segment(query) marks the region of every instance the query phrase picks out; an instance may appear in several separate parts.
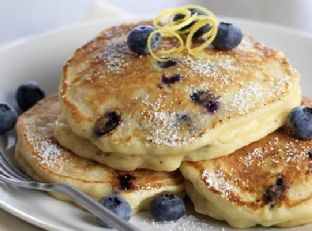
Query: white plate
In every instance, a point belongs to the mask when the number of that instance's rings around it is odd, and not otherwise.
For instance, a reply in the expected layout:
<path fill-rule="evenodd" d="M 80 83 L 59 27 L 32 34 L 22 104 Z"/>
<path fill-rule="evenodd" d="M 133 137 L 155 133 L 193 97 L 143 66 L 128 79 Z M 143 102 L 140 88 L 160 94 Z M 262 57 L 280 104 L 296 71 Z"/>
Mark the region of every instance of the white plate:
<path fill-rule="evenodd" d="M 0 101 L 6 101 L 13 102 L 13 94 L 17 86 L 25 81 L 32 80 L 38 81 L 45 91 L 49 94 L 56 92 L 62 65 L 75 49 L 89 40 L 104 28 L 113 23 L 104 23 L 80 25 L 74 27 L 52 32 L 47 34 L 6 48 L 0 51 Z M 56 200 L 45 193 L 14 188 L 0 183 L 0 207 L 17 216 L 25 220 L 48 230 L 85 230 L 92 231 L 105 229 L 97 227 L 93 217 L 86 212 L 70 204 Z M 312 65 L 311 61 L 312 47 L 312 38 L 302 33 L 284 28 L 261 23 L 235 19 L 227 19 L 237 23 L 244 32 L 251 35 L 270 46 L 282 49 L 290 59 L 295 67 L 301 72 L 303 93 L 308 96 L 312 97 L 312 92 L 310 88 L 312 85 Z M 132 219 L 132 222 L 142 229 L 147 231 L 166 230 L 184 231 L 207 230 L 233 230 L 222 222 L 216 222 L 211 219 L 196 215 L 187 216 L 181 221 L 177 223 L 163 224 L 154 224 L 144 215 L 140 214 Z M 1 137 L 0 142 L 0 149 L 12 157 L 12 140 L 8 142 L 8 137 Z M 300 227 L 286 230 L 298 230 L 307 231 L 312 229 L 312 225 Z M 256 228 L 256 230 L 265 230 L 265 228 Z"/>

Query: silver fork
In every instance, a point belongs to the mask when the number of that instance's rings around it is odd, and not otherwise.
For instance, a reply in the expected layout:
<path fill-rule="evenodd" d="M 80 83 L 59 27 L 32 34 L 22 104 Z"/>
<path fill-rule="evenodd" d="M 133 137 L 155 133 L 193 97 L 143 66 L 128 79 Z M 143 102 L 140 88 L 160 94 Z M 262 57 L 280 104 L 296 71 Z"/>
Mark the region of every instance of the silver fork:
<path fill-rule="evenodd" d="M 69 197 L 76 203 L 81 206 L 94 215 L 104 221 L 109 225 L 114 228 L 121 231 L 139 231 L 139 229 L 135 227 L 126 221 L 120 218 L 93 199 L 84 193 L 69 185 L 60 183 L 54 184 L 50 184 L 38 182 L 31 179 L 23 174 L 16 168 L 13 165 L 4 155 L 4 154 L 0 152 L 0 181 L 4 182 L 11 185 L 24 188 L 44 191 L 48 191 L 61 193 Z"/>

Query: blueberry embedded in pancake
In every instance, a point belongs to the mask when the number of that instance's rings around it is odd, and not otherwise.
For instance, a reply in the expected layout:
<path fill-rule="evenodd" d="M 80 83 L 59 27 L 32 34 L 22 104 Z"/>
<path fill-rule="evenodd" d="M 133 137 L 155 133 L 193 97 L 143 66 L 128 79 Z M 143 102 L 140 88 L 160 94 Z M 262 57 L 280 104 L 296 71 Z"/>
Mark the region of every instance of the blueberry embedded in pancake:
<path fill-rule="evenodd" d="M 113 112 L 109 112 L 107 113 L 106 113 L 102 116 L 98 118 L 96 123 L 95 126 L 95 132 L 97 136 L 101 136 L 105 135 L 114 129 L 119 125 L 121 121 L 121 115 L 120 117 L 119 113 Z"/>
<path fill-rule="evenodd" d="M 161 78 L 163 84 L 170 85 L 175 83 L 181 81 L 182 78 L 181 75 L 177 74 L 175 74 L 168 76 L 165 74 L 163 74 L 162 76 L 162 80 Z"/>
<path fill-rule="evenodd" d="M 130 174 L 123 174 L 118 177 L 119 181 L 120 188 L 121 190 L 125 190 L 132 189 L 133 187 L 132 181 L 135 180 L 135 176 L 134 176 Z"/>
<path fill-rule="evenodd" d="M 191 100 L 195 103 L 203 106 L 206 108 L 207 112 L 211 113 L 215 113 L 219 109 L 220 105 L 219 97 L 213 95 L 213 94 L 206 90 L 200 90 L 193 92 L 190 96 Z"/>
<path fill-rule="evenodd" d="M 178 61 L 174 59 L 169 59 L 169 60 L 161 62 L 159 60 L 157 63 L 158 66 L 164 69 L 167 68 L 174 66 L 176 66 L 178 63 Z"/>
<path fill-rule="evenodd" d="M 264 203 L 271 206 L 272 208 L 281 198 L 282 193 L 286 190 L 286 189 L 284 181 L 282 177 L 278 178 L 277 177 L 275 184 L 274 184 L 266 189 L 264 193 L 263 198 Z"/>
<path fill-rule="evenodd" d="M 257 225 L 270 226 L 281 226 L 286 227 L 304 224 L 312 222 L 312 217 L 311 213 L 312 205 L 312 162 L 311 158 L 312 140 L 305 140 L 294 137 L 287 128 L 281 128 L 262 139 L 240 149 L 225 157 L 220 157 L 209 161 L 191 162 L 184 162 L 180 169 L 186 180 L 186 191 L 190 196 L 195 206 L 195 210 L 199 212 L 213 217 L 220 220 L 225 220 L 232 226 L 239 228 L 245 228 Z M 305 99 L 304 102 L 306 106 L 312 106 L 312 101 Z"/>
<path fill-rule="evenodd" d="M 135 212 L 148 208 L 148 204 L 151 199 L 162 193 L 183 194 L 183 180 L 181 176 L 178 172 L 158 172 L 147 170 L 125 171 L 118 171 L 104 165 L 79 157 L 74 153 L 60 146 L 54 137 L 53 131 L 57 118 L 60 113 L 59 102 L 57 96 L 51 96 L 41 101 L 28 111 L 20 116 L 16 125 L 18 140 L 16 147 L 15 159 L 22 170 L 31 177 L 39 181 L 52 183 L 63 182 L 74 186 L 98 200 L 99 199 L 112 193 L 117 193 L 124 197 L 134 211 Z M 67 199 L 56 195 L 55 196 L 61 199 Z"/>

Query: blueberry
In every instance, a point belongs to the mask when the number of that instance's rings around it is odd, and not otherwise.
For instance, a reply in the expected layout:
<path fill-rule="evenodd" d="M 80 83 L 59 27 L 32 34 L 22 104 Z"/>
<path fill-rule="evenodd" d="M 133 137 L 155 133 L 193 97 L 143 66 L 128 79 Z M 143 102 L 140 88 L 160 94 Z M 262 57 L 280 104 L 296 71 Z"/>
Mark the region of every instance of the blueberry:
<path fill-rule="evenodd" d="M 291 130 L 292 134 L 301 139 L 312 139 L 312 108 L 306 107 L 295 107 L 290 113 L 288 119 L 288 125 Z"/>
<path fill-rule="evenodd" d="M 0 104 L 0 134 L 3 134 L 8 131 L 14 128 L 14 126 L 17 120 L 18 115 L 17 114 L 15 110 L 10 106 L 6 104 Z"/>
<path fill-rule="evenodd" d="M 284 185 L 285 183 L 283 178 L 282 177 L 278 177 L 280 178 L 277 178 L 276 183 L 276 185 L 280 187 L 284 187 Z"/>
<path fill-rule="evenodd" d="M 169 60 L 161 62 L 159 61 L 157 62 L 158 66 L 165 69 L 166 68 L 168 68 L 172 66 L 176 66 L 178 62 L 176 61 L 178 60 L 173 59 L 169 59 Z"/>
<path fill-rule="evenodd" d="M 221 22 L 218 26 L 218 31 L 216 37 L 212 43 L 216 49 L 223 50 L 225 51 L 230 50 L 238 46 L 240 43 L 243 37 L 243 35 L 240 29 L 232 24 L 231 23 Z"/>
<path fill-rule="evenodd" d="M 178 122 L 191 122 L 192 120 L 190 116 L 186 114 L 182 113 L 178 113 L 180 114 L 176 114 L 176 118 Z"/>
<path fill-rule="evenodd" d="M 178 220 L 185 215 L 185 206 L 184 201 L 180 198 L 176 196 L 172 195 L 164 195 L 154 199 L 151 203 L 151 213 L 155 220 L 160 222 L 167 221 L 174 221 Z"/>
<path fill-rule="evenodd" d="M 190 97 L 193 102 L 197 104 L 204 104 L 202 105 L 206 104 L 206 102 L 210 101 L 212 97 L 211 93 L 205 90 L 198 90 L 200 91 L 196 91 L 191 94 Z"/>
<path fill-rule="evenodd" d="M 275 185 L 268 187 L 264 193 L 263 198 L 264 203 L 270 205 L 270 207 L 274 207 L 274 205 L 278 202 L 286 188 L 285 183 L 283 179 L 284 178 L 278 178 L 276 181 Z"/>
<path fill-rule="evenodd" d="M 211 26 L 207 25 L 202 27 L 194 34 L 194 38 L 200 37 L 202 35 L 210 30 L 210 27 Z M 201 15 L 206 15 L 206 13 L 196 9 L 189 9 L 191 13 L 192 17 L 194 14 Z M 180 14 L 177 14 L 173 17 L 173 21 L 176 21 L 184 18 L 184 15 Z M 179 30 L 181 31 L 185 30 L 189 28 L 194 25 L 197 21 L 195 21 L 189 24 L 190 25 L 185 26 Z"/>
<path fill-rule="evenodd" d="M 220 106 L 220 105 L 219 101 L 212 101 L 210 102 L 206 105 L 205 105 L 207 112 L 211 113 L 212 114 L 213 114 L 219 110 Z"/>
<path fill-rule="evenodd" d="M 167 77 L 164 73 L 162 76 L 162 83 L 169 85 L 173 84 L 180 81 L 182 78 L 179 74 L 175 74 L 168 76 Z"/>
<path fill-rule="evenodd" d="M 213 94 L 206 90 L 198 90 L 200 91 L 193 92 L 190 96 L 191 100 L 195 103 L 204 106 L 209 113 L 214 114 L 220 108 L 220 104 L 219 97 L 213 95 Z"/>
<path fill-rule="evenodd" d="M 121 175 L 118 177 L 119 183 L 119 188 L 122 190 L 128 190 L 133 188 L 134 187 L 133 182 L 136 178 L 136 177 L 130 174 L 123 174 L 125 175 Z"/>
<path fill-rule="evenodd" d="M 128 35 L 127 40 L 127 44 L 130 50 L 136 53 L 141 54 L 145 54 L 149 53 L 147 46 L 147 41 L 149 37 L 150 34 L 154 31 L 155 31 L 154 27 L 149 25 L 140 25 L 131 30 Z M 161 37 L 159 33 L 156 33 L 152 38 L 151 47 L 153 49 L 157 49 L 155 48 L 159 47 L 161 41 Z"/>
<path fill-rule="evenodd" d="M 191 16 L 195 15 L 193 14 L 202 15 L 206 15 L 206 13 L 201 11 L 197 9 L 195 9 L 189 8 L 190 13 L 191 11 Z M 177 14 L 173 17 L 173 21 L 177 21 L 182 19 L 186 16 L 182 14 Z M 188 27 L 192 26 L 191 25 L 191 24 L 187 26 Z"/>
<path fill-rule="evenodd" d="M 183 127 L 181 126 L 190 127 L 188 128 L 192 127 L 193 124 L 192 119 L 189 115 L 183 113 L 180 113 L 176 114 L 176 126 Z"/>
<path fill-rule="evenodd" d="M 114 129 L 120 124 L 121 118 L 119 114 L 115 112 L 109 112 L 105 114 L 97 119 L 95 126 L 95 133 L 97 136 L 101 136 L 105 135 Z"/>
<path fill-rule="evenodd" d="M 197 38 L 201 36 L 207 32 L 211 29 L 210 25 L 206 25 L 202 27 L 197 30 L 194 34 L 194 38 Z"/>
<path fill-rule="evenodd" d="M 131 217 L 132 213 L 132 210 L 130 206 L 127 201 L 124 200 L 121 196 L 113 194 L 102 198 L 99 202 L 101 204 L 106 208 L 117 215 L 119 217 L 124 220 L 129 221 Z M 106 228 L 110 228 L 110 226 L 102 220 L 98 218 L 97 217 L 97 221 L 99 225 Z"/>
<path fill-rule="evenodd" d="M 45 97 L 45 93 L 44 92 L 39 86 L 36 82 L 27 82 L 29 83 L 22 84 L 17 90 L 16 94 L 16 98 L 18 106 L 23 110 L 21 111 L 25 111 L 29 109 L 37 103 L 37 102 Z"/>

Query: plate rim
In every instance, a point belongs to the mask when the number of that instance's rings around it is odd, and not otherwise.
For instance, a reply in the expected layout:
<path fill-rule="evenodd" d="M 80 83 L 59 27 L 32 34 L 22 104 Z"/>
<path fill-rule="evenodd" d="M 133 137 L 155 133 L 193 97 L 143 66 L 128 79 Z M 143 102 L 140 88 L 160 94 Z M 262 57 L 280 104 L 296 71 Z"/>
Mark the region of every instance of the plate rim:
<path fill-rule="evenodd" d="M 99 20 L 94 22 L 95 21 L 87 22 L 79 22 L 64 26 L 57 27 L 53 29 L 50 29 L 41 33 L 24 37 L 18 38 L 0 45 L 0 54 L 10 49 L 38 39 L 50 36 L 54 34 L 61 33 L 68 30 L 76 29 L 80 27 L 85 27 L 104 24 L 110 25 L 119 24 L 125 22 L 133 22 L 143 20 L 150 20 L 151 16 L 143 15 L 145 16 L 139 17 L 134 16 L 130 18 L 106 19 Z M 230 17 L 221 15 L 218 17 L 222 20 L 227 20 L 231 21 L 232 20 L 236 22 L 241 23 L 253 24 L 259 27 L 265 27 L 269 28 L 273 30 L 277 30 L 297 35 L 308 39 L 312 39 L 312 32 L 302 30 L 287 26 L 269 22 L 265 22 L 257 20 L 250 19 L 237 17 Z"/>
<path fill-rule="evenodd" d="M 23 221 L 35 226 L 41 228 L 45 230 L 60 230 L 60 231 L 65 229 L 58 229 L 60 228 L 50 223 L 43 220 L 39 219 L 32 215 L 30 215 L 22 211 L 15 207 L 10 205 L 9 203 L 5 203 L 5 202 L 6 201 L 0 200 L 0 209 L 22 220 Z"/>

